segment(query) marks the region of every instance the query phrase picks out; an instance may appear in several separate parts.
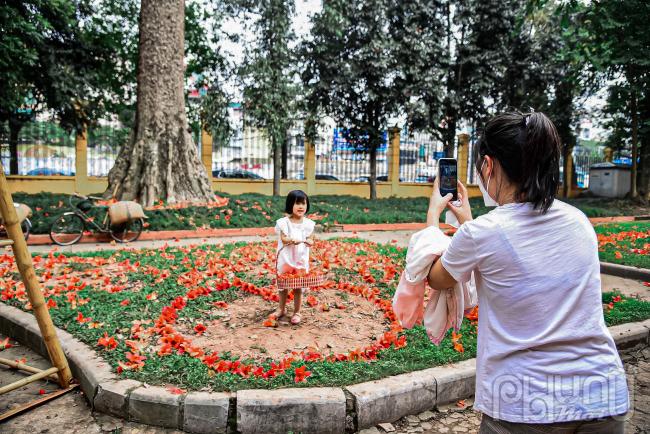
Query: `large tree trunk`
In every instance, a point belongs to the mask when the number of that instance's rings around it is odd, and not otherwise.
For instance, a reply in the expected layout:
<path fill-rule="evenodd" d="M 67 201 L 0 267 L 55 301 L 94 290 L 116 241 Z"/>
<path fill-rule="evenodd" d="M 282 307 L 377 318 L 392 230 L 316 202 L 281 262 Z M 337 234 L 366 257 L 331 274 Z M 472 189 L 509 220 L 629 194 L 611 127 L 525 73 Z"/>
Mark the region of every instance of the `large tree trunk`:
<path fill-rule="evenodd" d="M 370 199 L 372 200 L 377 199 L 376 183 L 377 175 L 377 147 L 373 146 L 370 150 L 370 178 L 369 182 L 370 186 Z"/>
<path fill-rule="evenodd" d="M 197 148 L 191 137 L 185 111 L 183 83 L 184 71 L 184 0 L 142 0 L 139 23 L 139 53 L 137 83 L 137 108 L 134 128 L 129 142 L 121 149 L 114 166 L 109 174 L 109 185 L 105 195 L 113 195 L 122 200 L 135 200 L 147 206 L 152 205 L 158 198 L 173 202 L 188 201 L 199 202 L 212 200 L 214 196 Z"/>
<path fill-rule="evenodd" d="M 273 167 L 274 171 L 273 182 L 273 196 L 280 196 L 280 182 L 281 176 L 282 158 L 282 154 L 281 145 L 276 138 L 272 138 L 273 156 Z"/>

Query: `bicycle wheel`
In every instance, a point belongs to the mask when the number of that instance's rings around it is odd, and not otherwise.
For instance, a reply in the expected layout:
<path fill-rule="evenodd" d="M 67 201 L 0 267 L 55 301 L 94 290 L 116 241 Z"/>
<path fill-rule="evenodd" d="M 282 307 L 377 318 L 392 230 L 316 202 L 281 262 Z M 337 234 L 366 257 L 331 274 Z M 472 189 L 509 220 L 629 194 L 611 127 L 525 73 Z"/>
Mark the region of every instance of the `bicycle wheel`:
<path fill-rule="evenodd" d="M 132 242 L 138 239 L 143 229 L 144 225 L 143 219 L 133 219 L 121 224 L 115 225 L 110 225 L 110 234 L 112 238 L 116 241 L 121 243 L 125 243 Z"/>
<path fill-rule="evenodd" d="M 26 242 L 28 238 L 31 230 L 31 222 L 27 219 L 25 219 L 21 224 L 21 228 L 24 235 Z M 4 239 L 8 238 L 8 234 L 4 226 L 0 224 L 0 239 Z"/>
<path fill-rule="evenodd" d="M 25 219 L 21 224 L 21 228 L 23 232 L 25 240 L 26 240 L 30 237 L 29 236 L 31 229 L 31 221 L 30 223 L 29 219 Z"/>
<path fill-rule="evenodd" d="M 64 214 L 55 220 L 52 225 L 50 231 L 50 239 L 56 244 L 62 246 L 68 246 L 77 243 L 82 238 L 85 227 L 85 222 L 79 215 L 73 214 Z"/>

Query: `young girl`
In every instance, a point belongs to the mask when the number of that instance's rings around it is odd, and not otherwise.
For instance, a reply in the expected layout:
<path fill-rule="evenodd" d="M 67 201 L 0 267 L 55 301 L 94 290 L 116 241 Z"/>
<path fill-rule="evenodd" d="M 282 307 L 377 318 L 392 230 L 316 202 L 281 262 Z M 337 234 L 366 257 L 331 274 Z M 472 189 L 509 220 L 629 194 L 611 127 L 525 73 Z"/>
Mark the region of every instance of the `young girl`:
<path fill-rule="evenodd" d="M 285 210 L 287 216 L 277 220 L 275 230 L 279 236 L 278 249 L 277 273 L 281 274 L 299 270 L 309 271 L 309 248 L 313 243 L 313 233 L 315 222 L 304 216 L 310 209 L 308 196 L 302 190 L 294 190 L 289 193 L 286 199 Z M 294 312 L 291 318 L 291 324 L 296 325 L 301 321 L 300 311 L 303 289 L 294 289 Z M 281 290 L 279 296 L 279 307 L 275 314 L 278 320 L 285 315 L 285 310 L 288 290 Z"/>

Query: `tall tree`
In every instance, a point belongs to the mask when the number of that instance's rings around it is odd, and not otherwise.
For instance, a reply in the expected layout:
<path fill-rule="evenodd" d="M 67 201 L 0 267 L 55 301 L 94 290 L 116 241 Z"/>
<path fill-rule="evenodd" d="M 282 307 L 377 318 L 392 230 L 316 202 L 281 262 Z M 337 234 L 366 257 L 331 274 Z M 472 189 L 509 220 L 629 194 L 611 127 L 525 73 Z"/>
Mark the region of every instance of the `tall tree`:
<path fill-rule="evenodd" d="M 642 118 L 643 110 L 648 104 L 645 100 L 650 97 L 650 34 L 646 31 L 647 19 L 650 14 L 650 3 L 643 0 L 629 0 L 624 2 L 592 1 L 584 14 L 583 42 L 590 50 L 584 50 L 584 54 L 591 63 L 594 69 L 602 73 L 609 79 L 623 78 L 625 91 L 620 95 L 626 95 L 627 104 L 610 104 L 610 112 L 623 112 L 629 121 L 631 139 L 630 143 L 632 158 L 631 195 L 635 199 L 639 194 L 637 183 L 637 161 L 640 132 L 647 131 L 646 125 L 647 119 Z M 650 184 L 641 186 L 646 199 L 650 199 Z M 650 172 L 650 162 L 643 161 L 642 166 Z M 640 155 L 650 157 L 650 151 L 641 150 Z M 643 176 L 641 177 L 650 181 L 650 176 Z"/>
<path fill-rule="evenodd" d="M 198 151 L 189 132 L 183 87 L 184 67 L 184 0 L 142 0 L 139 21 L 139 55 L 138 60 L 136 118 L 131 139 L 120 151 L 114 166 L 109 173 L 109 185 L 105 194 L 113 195 L 123 200 L 136 200 L 145 205 L 152 205 L 158 198 L 170 201 L 206 201 L 214 198 L 205 170 L 199 158 Z"/>
<path fill-rule="evenodd" d="M 399 111 L 403 93 L 397 92 L 394 82 L 395 75 L 392 66 L 393 43 L 389 33 L 388 0 L 351 1 L 329 0 L 324 2 L 322 11 L 313 18 L 312 39 L 305 44 L 306 68 L 303 74 L 303 82 L 307 90 L 307 105 L 311 110 L 323 112 L 333 117 L 339 125 L 346 129 L 348 138 L 355 146 L 357 151 L 369 153 L 370 171 L 370 199 L 376 199 L 376 176 L 377 150 L 382 145 L 390 117 Z"/>
<path fill-rule="evenodd" d="M 279 195 L 283 165 L 282 150 L 286 149 L 287 133 L 292 122 L 295 109 L 294 103 L 297 91 L 294 68 L 295 56 L 290 46 L 295 37 L 291 27 L 295 7 L 293 0 L 262 0 L 253 2 L 243 1 L 244 10 L 257 16 L 254 27 L 256 38 L 253 48 L 247 51 L 245 60 L 240 71 L 244 90 L 244 112 L 245 122 L 264 131 L 270 142 L 273 159 L 273 195 Z"/>
<path fill-rule="evenodd" d="M 4 2 L 0 7 L 0 72 L 0 123 L 8 123 L 10 135 L 10 174 L 18 174 L 18 155 L 17 148 L 19 132 L 26 123 L 33 119 L 36 113 L 49 109 L 65 129 L 81 128 L 82 123 L 93 117 L 100 105 L 96 90 L 100 80 L 102 66 L 111 54 L 104 43 L 95 39 L 86 24 L 93 11 L 88 2 L 82 0 L 62 2 L 39 0 L 27 0 L 19 2 Z"/>

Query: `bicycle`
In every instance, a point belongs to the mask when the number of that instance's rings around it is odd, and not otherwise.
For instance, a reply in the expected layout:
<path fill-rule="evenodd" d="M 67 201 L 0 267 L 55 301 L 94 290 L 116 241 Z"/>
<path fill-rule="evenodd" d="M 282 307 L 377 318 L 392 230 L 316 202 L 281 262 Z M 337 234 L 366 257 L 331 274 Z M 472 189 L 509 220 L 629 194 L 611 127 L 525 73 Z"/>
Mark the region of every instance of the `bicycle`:
<path fill-rule="evenodd" d="M 28 240 L 32 226 L 31 222 L 27 216 L 21 223 L 21 228 L 23 232 L 25 240 Z M 8 238 L 8 234 L 0 218 L 0 239 Z M 19 208 L 20 204 L 14 203 L 14 208 Z"/>
<path fill-rule="evenodd" d="M 83 236 L 87 232 L 85 228 L 89 227 L 100 233 L 109 234 L 116 242 L 125 243 L 132 242 L 138 239 L 144 227 L 144 222 L 142 218 L 131 219 L 124 223 L 115 225 L 110 222 L 108 210 L 108 206 L 100 205 L 96 205 L 92 202 L 105 200 L 101 197 L 89 196 L 85 196 L 75 193 L 69 197 L 69 204 L 73 211 L 66 212 L 57 218 L 51 226 L 49 235 L 52 241 L 56 244 L 62 246 L 68 246 L 77 243 Z M 95 222 L 93 217 L 87 215 L 94 207 L 105 208 L 105 212 L 101 226 Z M 73 198 L 80 198 L 80 202 L 73 204 Z"/>

